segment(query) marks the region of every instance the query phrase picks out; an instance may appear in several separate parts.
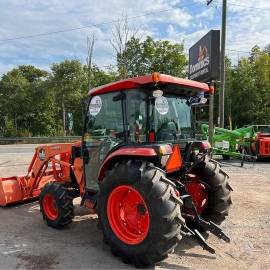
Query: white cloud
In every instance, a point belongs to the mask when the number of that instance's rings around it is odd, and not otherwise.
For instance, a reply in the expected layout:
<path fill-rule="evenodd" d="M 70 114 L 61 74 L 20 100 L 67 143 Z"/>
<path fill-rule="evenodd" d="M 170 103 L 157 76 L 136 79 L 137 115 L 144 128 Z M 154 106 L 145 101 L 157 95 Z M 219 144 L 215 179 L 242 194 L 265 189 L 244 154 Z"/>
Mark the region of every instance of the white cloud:
<path fill-rule="evenodd" d="M 113 52 L 109 41 L 111 37 L 111 24 L 101 24 L 119 18 L 125 13 L 130 19 L 134 16 L 139 16 L 129 21 L 131 27 L 146 35 L 161 39 L 167 39 L 173 42 L 180 42 L 184 40 L 187 49 L 211 29 L 216 29 L 220 27 L 221 17 L 220 0 L 214 0 L 212 6 L 206 7 L 206 0 L 135 0 L 128 1 L 124 0 L 98 1 L 94 0 L 82 0 L 78 1 L 72 0 L 49 0 L 45 1 L 31 0 L 14 0 L 0 1 L 0 16 L 1 20 L 0 39 L 6 39 L 14 37 L 87 26 L 89 27 L 80 30 L 39 37 L 6 42 L 0 42 L 0 74 L 19 64 L 33 64 L 37 66 L 48 68 L 52 63 L 68 58 L 72 59 L 77 58 L 84 62 L 86 57 L 86 36 L 95 33 L 96 39 L 93 60 L 100 66 L 108 65 L 114 63 Z M 227 48 L 237 50 L 248 51 L 256 44 L 263 46 L 269 43 L 270 25 L 270 12 L 246 7 L 247 6 L 270 10 L 270 0 L 246 0 L 240 1 L 228 0 L 228 15 Z M 152 12 L 157 11 L 146 16 L 140 17 L 143 13 Z M 231 55 L 236 53 L 228 51 Z M 100 24 L 96 26 L 92 24 Z"/>
<path fill-rule="evenodd" d="M 243 56 L 247 56 L 253 46 L 258 45 L 263 48 L 270 43 L 269 37 L 270 35 L 270 22 L 269 18 L 270 14 L 270 1 L 264 0 L 258 0 L 256 1 L 252 0 L 248 1 L 244 0 L 239 3 L 236 3 L 229 6 L 230 15 L 228 19 L 227 41 L 228 55 L 230 55 L 234 62 Z"/>
<path fill-rule="evenodd" d="M 9 64 L 4 64 L 0 63 L 0 78 L 2 73 L 3 74 L 7 72 L 8 70 L 12 70 L 10 69 L 17 67 L 15 65 Z"/>
<path fill-rule="evenodd" d="M 206 27 L 203 28 L 199 30 L 189 34 L 184 32 L 185 33 L 182 33 L 183 40 L 187 50 L 207 33 L 210 29 L 209 29 Z"/>
<path fill-rule="evenodd" d="M 4 42 L 0 42 L 1 73 L 5 71 L 4 65 L 6 69 L 23 63 L 27 64 L 34 63 L 37 65 L 50 65 L 52 62 L 61 60 L 65 58 L 77 58 L 84 61 L 86 57 L 86 37 L 94 32 L 96 37 L 94 60 L 99 65 L 106 65 L 113 62 L 111 46 L 109 42 L 112 24 L 105 24 L 95 27 L 91 27 L 94 24 L 99 24 L 118 19 L 125 13 L 129 17 L 137 16 L 149 12 L 170 9 L 181 2 L 176 0 L 172 1 L 168 0 L 151 0 L 147 1 L 141 0 L 134 1 L 116 0 L 109 1 L 85 0 L 78 1 L 72 0 L 67 1 L 61 0 L 38 1 L 34 0 L 23 0 L 21 1 L 12 0 L 8 1 L 0 1 L 0 15 L 2 23 L 0 30 L 0 39 L 7 39 L 73 28 L 82 27 L 89 25 L 90 27 L 75 31 L 59 33 L 32 38 L 22 39 Z M 181 10 L 172 10 L 172 16 L 168 17 L 168 12 L 161 12 L 154 14 L 150 14 L 144 17 L 139 17 L 135 20 L 130 20 L 131 27 L 137 28 L 142 32 L 151 35 L 156 33 L 160 34 L 153 21 L 166 22 L 167 20 L 180 25 L 187 25 L 188 20 L 190 19 L 189 14 Z"/>

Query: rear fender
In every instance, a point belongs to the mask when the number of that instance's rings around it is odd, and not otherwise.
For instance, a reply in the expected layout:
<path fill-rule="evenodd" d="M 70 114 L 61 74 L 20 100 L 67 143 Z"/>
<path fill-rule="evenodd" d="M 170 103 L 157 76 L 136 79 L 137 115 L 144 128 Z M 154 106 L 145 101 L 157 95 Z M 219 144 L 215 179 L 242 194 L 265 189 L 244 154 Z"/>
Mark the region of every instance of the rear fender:
<path fill-rule="evenodd" d="M 124 159 L 138 159 L 153 160 L 158 157 L 158 155 L 155 150 L 154 148 L 150 147 L 124 147 L 126 148 L 121 148 L 113 152 L 107 156 L 105 160 L 102 164 L 99 172 L 98 179 L 100 181 L 102 181 L 105 175 L 105 171 L 109 168 L 110 168 L 111 164 L 121 160 Z"/>

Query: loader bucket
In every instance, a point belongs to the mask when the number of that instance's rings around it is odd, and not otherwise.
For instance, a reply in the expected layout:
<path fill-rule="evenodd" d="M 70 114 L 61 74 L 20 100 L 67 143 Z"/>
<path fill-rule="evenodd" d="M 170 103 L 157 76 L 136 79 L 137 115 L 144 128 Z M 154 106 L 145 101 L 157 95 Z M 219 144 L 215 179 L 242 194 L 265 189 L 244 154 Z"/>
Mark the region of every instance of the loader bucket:
<path fill-rule="evenodd" d="M 23 200 L 23 196 L 22 187 L 20 181 L 21 180 L 20 177 L 17 177 L 13 176 L 15 177 L 0 178 L 0 206 L 6 206 L 6 205 L 19 202 Z"/>

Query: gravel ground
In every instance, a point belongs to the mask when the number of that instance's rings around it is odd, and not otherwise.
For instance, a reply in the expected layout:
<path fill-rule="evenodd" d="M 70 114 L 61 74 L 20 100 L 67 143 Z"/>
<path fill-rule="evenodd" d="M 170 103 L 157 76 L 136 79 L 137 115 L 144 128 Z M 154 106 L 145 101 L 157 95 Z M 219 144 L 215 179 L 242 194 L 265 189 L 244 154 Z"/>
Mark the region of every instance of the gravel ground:
<path fill-rule="evenodd" d="M 210 234 L 207 240 L 216 250 L 216 254 L 213 255 L 205 251 L 190 239 L 183 239 L 172 255 L 154 268 L 159 269 L 197 269 L 250 269 L 254 270 L 261 269 L 270 269 L 270 213 L 269 209 L 270 201 L 270 163 L 262 162 L 245 164 L 244 168 L 240 168 L 237 162 L 224 163 L 224 168 L 230 176 L 230 183 L 234 190 L 232 197 L 234 203 L 231 209 L 230 216 L 222 226 L 231 239 L 231 243 L 226 243 Z M 78 206 L 79 201 L 77 199 L 75 212 L 76 216 L 73 223 L 69 228 L 62 230 L 55 230 L 47 227 L 42 220 L 37 202 L 0 209 L 0 269 L 125 269 L 134 268 L 124 264 L 116 257 L 112 256 L 108 247 L 103 244 L 100 232 L 97 227 L 97 219 L 95 215 L 90 215 L 87 210 Z M 0 176 L 10 176 L 24 174 L 32 156 L 34 145 L 2 145 L 0 149 Z"/>

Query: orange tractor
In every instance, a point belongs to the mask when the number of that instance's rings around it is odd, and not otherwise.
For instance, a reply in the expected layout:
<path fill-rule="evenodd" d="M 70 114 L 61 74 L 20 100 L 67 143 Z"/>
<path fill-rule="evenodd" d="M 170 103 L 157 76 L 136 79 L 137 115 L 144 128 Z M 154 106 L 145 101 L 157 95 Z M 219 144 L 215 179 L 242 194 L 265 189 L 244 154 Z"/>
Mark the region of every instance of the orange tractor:
<path fill-rule="evenodd" d="M 183 235 L 192 237 L 205 249 L 212 253 L 216 252 L 209 246 L 200 232 L 208 230 L 218 237 L 229 242 L 228 238 L 218 225 L 225 220 L 232 202 L 230 194 L 232 190 L 228 182 L 228 175 L 221 169 L 220 164 L 208 157 L 209 142 L 195 140 L 191 112 L 192 104 L 196 104 L 209 93 L 210 88 L 207 84 L 156 73 L 152 75 L 132 78 L 104 85 L 90 90 L 82 142 L 38 146 L 26 176 L 18 177 L 0 178 L 0 205 L 4 206 L 39 197 L 40 208 L 44 219 L 50 227 L 61 228 L 72 222 L 74 216 L 73 201 L 74 197 L 81 197 L 81 204 L 98 214 L 99 223 L 106 243 L 111 246 L 112 252 L 126 261 L 138 266 L 152 265 L 166 258 L 169 253 L 173 251 Z"/>

